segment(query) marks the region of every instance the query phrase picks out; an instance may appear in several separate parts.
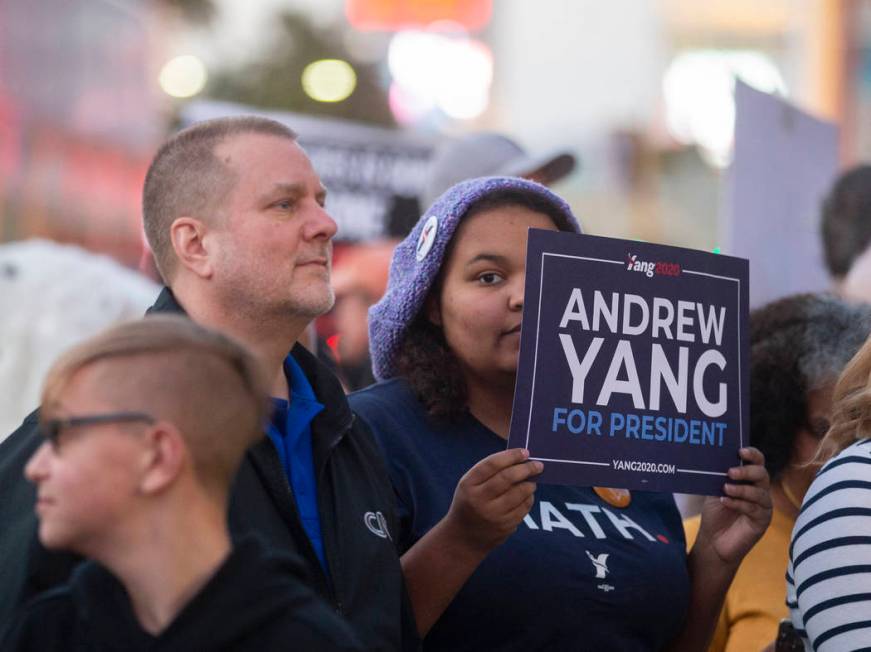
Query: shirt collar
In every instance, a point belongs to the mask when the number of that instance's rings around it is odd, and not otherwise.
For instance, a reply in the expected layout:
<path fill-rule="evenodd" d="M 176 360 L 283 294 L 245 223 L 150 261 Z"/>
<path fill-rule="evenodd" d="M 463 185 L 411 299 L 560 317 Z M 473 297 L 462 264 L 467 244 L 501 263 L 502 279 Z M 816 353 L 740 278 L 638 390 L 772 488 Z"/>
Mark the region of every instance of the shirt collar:
<path fill-rule="evenodd" d="M 311 384 L 300 366 L 290 353 L 285 359 L 283 369 L 289 385 L 292 400 L 299 399 L 317 403 L 316 397 Z"/>

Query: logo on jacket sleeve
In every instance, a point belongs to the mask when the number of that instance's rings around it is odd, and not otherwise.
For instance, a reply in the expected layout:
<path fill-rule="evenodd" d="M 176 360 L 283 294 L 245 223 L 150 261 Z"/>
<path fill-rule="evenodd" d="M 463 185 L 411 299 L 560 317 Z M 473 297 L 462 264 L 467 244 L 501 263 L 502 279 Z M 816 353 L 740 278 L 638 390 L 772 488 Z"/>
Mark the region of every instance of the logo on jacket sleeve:
<path fill-rule="evenodd" d="M 381 511 L 375 512 L 366 512 L 364 516 L 364 522 L 367 528 L 374 534 L 381 538 L 392 540 L 391 536 L 389 532 L 386 519 Z"/>

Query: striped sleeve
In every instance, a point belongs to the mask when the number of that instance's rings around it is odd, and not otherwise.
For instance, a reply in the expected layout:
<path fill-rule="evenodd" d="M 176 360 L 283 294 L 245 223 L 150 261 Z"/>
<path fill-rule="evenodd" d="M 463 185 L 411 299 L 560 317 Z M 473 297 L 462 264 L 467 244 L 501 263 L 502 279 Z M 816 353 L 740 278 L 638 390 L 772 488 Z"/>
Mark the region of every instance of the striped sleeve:
<path fill-rule="evenodd" d="M 819 472 L 806 495 L 792 534 L 787 573 L 787 602 L 794 628 L 804 638 L 806 649 L 818 652 L 871 649 L 871 440 L 865 439 L 855 443 L 828 462 Z"/>

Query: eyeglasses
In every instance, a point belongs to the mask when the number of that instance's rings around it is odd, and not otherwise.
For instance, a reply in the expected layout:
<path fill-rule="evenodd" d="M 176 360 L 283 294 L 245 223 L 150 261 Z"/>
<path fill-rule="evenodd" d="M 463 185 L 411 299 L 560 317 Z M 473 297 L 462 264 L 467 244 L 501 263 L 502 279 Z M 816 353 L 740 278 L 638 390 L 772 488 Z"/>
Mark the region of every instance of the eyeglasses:
<path fill-rule="evenodd" d="M 147 413 L 137 412 L 116 412 L 100 414 L 78 416 L 66 418 L 50 419 L 39 422 L 39 430 L 43 437 L 50 443 L 53 448 L 57 449 L 59 445 L 59 437 L 64 429 L 86 426 L 116 423 L 135 423 L 139 422 L 149 424 L 155 423 L 156 419 Z"/>

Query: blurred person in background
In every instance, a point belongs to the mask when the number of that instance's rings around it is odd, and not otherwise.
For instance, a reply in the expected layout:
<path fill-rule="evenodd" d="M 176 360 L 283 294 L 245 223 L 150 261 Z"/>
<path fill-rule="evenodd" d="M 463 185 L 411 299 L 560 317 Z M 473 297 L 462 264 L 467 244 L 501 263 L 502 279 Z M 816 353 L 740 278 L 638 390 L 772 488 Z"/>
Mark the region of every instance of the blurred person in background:
<path fill-rule="evenodd" d="M 461 545 L 430 550 L 445 528 L 444 516 L 457 510 L 451 498 L 455 485 L 484 493 L 470 467 L 505 449 L 514 394 L 524 293 L 526 240 L 529 227 L 580 233 L 580 226 L 566 203 L 543 186 L 520 178 L 491 177 L 458 183 L 439 198 L 395 251 L 386 295 L 370 312 L 370 345 L 375 375 L 384 382 L 351 395 L 351 406 L 383 446 L 399 504 L 399 541 L 408 588 L 416 607 L 426 595 L 432 610 L 415 610 L 425 650 L 697 650 L 708 645 L 725 593 L 740 561 L 764 531 L 772 515 L 762 454 L 752 448 L 739 451 L 745 465 L 730 469 L 724 498 L 712 497 L 705 502 L 700 538 L 687 556 L 680 517 L 671 494 L 583 487 L 534 484 L 534 476 L 517 473 L 502 480 L 513 487 L 494 503 L 508 503 L 499 537 L 483 532 Z M 539 474 L 543 463 L 531 461 Z"/>
<path fill-rule="evenodd" d="M 493 132 L 476 132 L 445 141 L 437 148 L 430 164 L 427 181 L 420 196 L 420 207 L 429 207 L 446 190 L 460 181 L 485 176 L 516 176 L 526 178 L 548 186 L 570 174 L 577 166 L 577 159 L 572 153 L 561 151 L 532 157 L 516 142 L 507 136 Z"/>
<path fill-rule="evenodd" d="M 800 294 L 778 300 L 752 312 L 750 318 L 750 442 L 764 454 L 766 467 L 772 480 L 771 492 L 773 511 L 771 526 L 744 559 L 726 596 L 711 646 L 710 652 L 760 650 L 775 639 L 779 621 L 788 616 L 783 578 L 787 567 L 790 537 L 802 501 L 817 468 L 809 466 L 829 425 L 832 407 L 832 393 L 837 377 L 871 332 L 871 307 L 851 304 L 831 294 Z M 699 516 L 685 521 L 688 547 L 694 543 L 699 531 Z"/>
<path fill-rule="evenodd" d="M 787 602 L 795 632 L 804 639 L 805 649 L 820 652 L 834 652 L 871 649 L 871 497 L 871 340 L 867 340 L 845 369 L 834 388 L 831 424 L 821 444 L 813 466 L 823 464 L 806 493 L 792 533 L 787 572 Z"/>
<path fill-rule="evenodd" d="M 158 294 L 159 286 L 106 256 L 94 254 L 78 247 L 44 240 L 29 240 L 0 244 L 0 407 L 0 443 L 37 404 L 44 375 L 52 363 L 64 350 L 116 322 L 140 317 Z M 8 493 L 0 488 L 0 496 Z M 0 571 L 0 587 L 4 577 Z"/>
<path fill-rule="evenodd" d="M 344 245 L 336 250 L 333 274 L 333 285 L 336 295 L 336 301 L 331 315 L 334 332 L 330 339 L 330 350 L 336 359 L 336 371 L 347 390 L 351 391 L 365 387 L 374 382 L 369 355 L 368 336 L 368 308 L 380 299 L 386 288 L 388 271 L 393 250 L 398 241 L 409 233 L 420 217 L 420 206 L 417 196 L 393 195 L 390 200 L 386 218 L 385 239 L 378 241 L 364 242 Z"/>
<path fill-rule="evenodd" d="M 335 263 L 332 278 L 336 299 L 332 313 L 334 326 L 338 335 L 336 349 L 340 377 L 349 391 L 366 387 L 374 382 L 369 354 L 367 310 L 381 298 L 387 286 L 388 269 L 396 241 L 385 241 L 352 245 L 345 249 Z"/>
<path fill-rule="evenodd" d="M 845 297 L 871 303 L 871 253 L 868 248 L 871 243 L 871 165 L 860 165 L 844 172 L 838 177 L 824 201 L 822 209 L 821 228 L 825 261 L 837 291 Z"/>
<path fill-rule="evenodd" d="M 261 427 L 268 414 L 267 383 L 256 361 L 240 345 L 179 316 L 160 316 L 119 325 L 70 349 L 52 366 L 44 387 L 39 429 L 44 439 L 26 466 L 26 476 L 38 489 L 39 540 L 48 548 L 72 550 L 92 560 L 76 569 L 69 585 L 40 595 L 24 608 L 0 642 L 0 649 L 28 652 L 79 650 L 274 650 L 288 643 L 305 650 L 357 650 L 351 630 L 304 582 L 305 569 L 297 558 L 277 555 L 253 536 L 231 544 L 227 522 L 229 489 L 246 449 L 262 437 Z"/>

